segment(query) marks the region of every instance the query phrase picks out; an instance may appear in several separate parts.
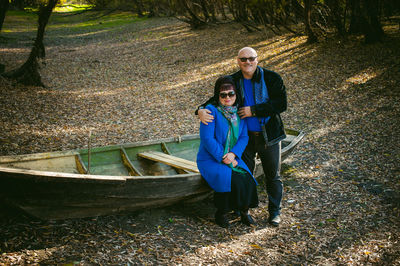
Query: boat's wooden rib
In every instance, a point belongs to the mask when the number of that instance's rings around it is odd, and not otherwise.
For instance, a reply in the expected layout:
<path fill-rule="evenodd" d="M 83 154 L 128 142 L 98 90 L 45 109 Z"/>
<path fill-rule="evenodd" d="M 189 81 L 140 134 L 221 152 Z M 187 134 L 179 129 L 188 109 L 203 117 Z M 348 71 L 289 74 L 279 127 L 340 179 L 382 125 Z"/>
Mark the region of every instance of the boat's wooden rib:
<path fill-rule="evenodd" d="M 121 155 L 123 163 L 128 170 L 128 171 L 131 176 L 143 176 L 143 175 L 133 164 L 129 158 L 124 147 L 121 146 L 120 152 L 121 150 Z"/>
<path fill-rule="evenodd" d="M 186 170 L 197 173 L 199 173 L 196 162 L 191 161 L 174 156 L 160 152 L 154 151 L 150 151 L 148 152 L 143 152 L 138 154 L 138 156 L 144 158 L 155 161 L 164 163 L 173 167 L 174 167 Z"/>
<path fill-rule="evenodd" d="M 82 174 L 87 174 L 88 172 L 86 167 L 83 162 L 81 157 L 80 154 L 79 154 L 75 155 L 75 157 L 76 167 L 79 173 Z"/>
<path fill-rule="evenodd" d="M 161 148 L 163 152 L 167 154 L 171 154 L 171 153 L 168 147 L 167 148 L 167 144 L 164 142 L 161 143 Z"/>

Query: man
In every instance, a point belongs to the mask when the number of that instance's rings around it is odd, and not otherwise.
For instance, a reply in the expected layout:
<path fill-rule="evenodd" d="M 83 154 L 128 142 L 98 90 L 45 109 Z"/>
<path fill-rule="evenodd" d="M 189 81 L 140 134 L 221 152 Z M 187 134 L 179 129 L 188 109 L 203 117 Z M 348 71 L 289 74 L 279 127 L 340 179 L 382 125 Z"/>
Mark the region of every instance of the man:
<path fill-rule="evenodd" d="M 266 188 L 268 195 L 268 205 L 269 217 L 268 222 L 274 226 L 278 226 L 281 221 L 280 214 L 283 189 L 283 185 L 280 178 L 280 158 L 281 146 L 280 141 L 286 137 L 280 114 L 287 109 L 287 99 L 286 90 L 281 77 L 277 73 L 258 66 L 257 53 L 253 48 L 245 47 L 238 52 L 237 62 L 240 68 L 239 71 L 231 75 L 236 85 L 242 105 L 238 113 L 242 119 L 246 119 L 249 136 L 249 142 L 243 154 L 242 158 L 252 172 L 254 172 L 256 153 L 260 157 L 266 180 Z M 200 120 L 205 124 L 214 120 L 214 118 L 207 109 L 203 109 L 206 105 L 214 101 L 219 101 L 213 97 L 197 109 Z"/>

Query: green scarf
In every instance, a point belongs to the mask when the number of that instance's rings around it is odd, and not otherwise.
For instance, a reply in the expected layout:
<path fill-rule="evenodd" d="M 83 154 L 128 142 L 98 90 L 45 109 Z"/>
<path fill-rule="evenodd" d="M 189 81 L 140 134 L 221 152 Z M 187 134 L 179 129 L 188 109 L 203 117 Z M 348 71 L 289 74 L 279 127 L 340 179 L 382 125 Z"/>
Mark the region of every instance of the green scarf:
<path fill-rule="evenodd" d="M 227 120 L 229 125 L 229 129 L 227 135 L 226 141 L 224 149 L 224 154 L 226 154 L 231 151 L 236 144 L 238 140 L 239 135 L 240 123 L 240 119 L 237 113 L 237 107 L 235 106 L 224 106 L 220 104 L 217 108 L 223 115 Z M 243 173 L 245 173 L 245 170 L 244 170 L 239 167 L 233 167 L 232 163 L 228 165 L 232 170 Z"/>

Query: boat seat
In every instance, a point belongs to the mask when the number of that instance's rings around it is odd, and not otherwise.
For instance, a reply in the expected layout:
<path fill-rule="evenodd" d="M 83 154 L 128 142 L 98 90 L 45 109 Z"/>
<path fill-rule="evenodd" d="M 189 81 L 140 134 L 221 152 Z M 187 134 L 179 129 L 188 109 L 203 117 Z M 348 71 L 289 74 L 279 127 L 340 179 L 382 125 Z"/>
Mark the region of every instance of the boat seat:
<path fill-rule="evenodd" d="M 146 152 L 138 153 L 138 156 L 144 158 L 155 161 L 163 163 L 171 166 L 175 168 L 183 169 L 188 171 L 193 172 L 199 173 L 196 162 L 195 162 L 181 158 L 161 152 L 155 151 L 148 151 Z"/>

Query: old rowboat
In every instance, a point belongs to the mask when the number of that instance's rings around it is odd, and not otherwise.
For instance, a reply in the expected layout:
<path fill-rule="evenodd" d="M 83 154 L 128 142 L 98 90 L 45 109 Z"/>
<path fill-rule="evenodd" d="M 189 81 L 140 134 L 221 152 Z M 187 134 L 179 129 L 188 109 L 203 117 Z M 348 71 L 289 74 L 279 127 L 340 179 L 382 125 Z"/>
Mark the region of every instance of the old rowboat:
<path fill-rule="evenodd" d="M 88 149 L 0 157 L 0 202 L 20 209 L 32 216 L 42 219 L 57 219 L 89 217 L 135 211 L 140 209 L 167 206 L 183 201 L 193 201 L 201 199 L 210 194 L 210 190 L 199 174 L 196 165 L 195 160 L 199 145 L 199 135 L 188 135 L 182 137 L 128 144 L 92 148 Z M 303 138 L 304 134 L 300 132 L 288 130 L 288 136 L 282 143 L 282 160 L 286 158 Z M 257 175 L 263 174 L 258 170 Z"/>

